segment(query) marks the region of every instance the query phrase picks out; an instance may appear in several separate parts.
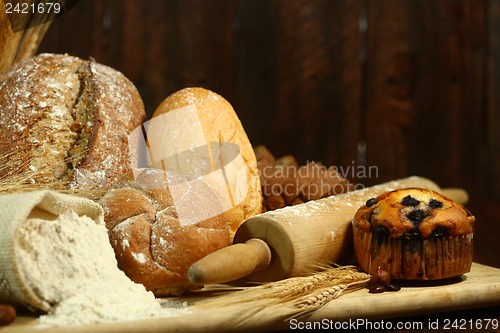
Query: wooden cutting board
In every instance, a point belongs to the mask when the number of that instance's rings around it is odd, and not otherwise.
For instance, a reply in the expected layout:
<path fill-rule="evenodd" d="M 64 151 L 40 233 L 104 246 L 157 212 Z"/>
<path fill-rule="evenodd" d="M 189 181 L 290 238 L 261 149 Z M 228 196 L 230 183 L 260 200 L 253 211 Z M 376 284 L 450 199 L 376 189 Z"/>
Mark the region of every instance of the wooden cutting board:
<path fill-rule="evenodd" d="M 500 305 L 500 269 L 474 263 L 471 272 L 458 279 L 445 284 L 433 282 L 405 286 L 398 292 L 390 292 L 379 294 L 369 294 L 366 289 L 356 291 L 342 296 L 304 319 L 308 321 L 321 321 L 325 319 L 330 319 L 336 321 L 344 321 L 358 319 L 384 319 L 474 308 Z M 261 317 L 252 317 L 246 321 L 241 320 L 242 312 L 240 308 L 234 306 L 229 308 L 208 310 L 202 311 L 193 307 L 191 314 L 174 317 L 163 318 L 140 321 L 70 327 L 51 328 L 50 332 L 178 332 L 232 331 L 236 328 L 240 331 L 267 331 L 291 328 L 289 322 L 271 316 Z M 1 329 L 2 333 L 36 332 L 40 333 L 49 331 L 35 327 L 36 317 L 20 316 L 13 325 Z"/>

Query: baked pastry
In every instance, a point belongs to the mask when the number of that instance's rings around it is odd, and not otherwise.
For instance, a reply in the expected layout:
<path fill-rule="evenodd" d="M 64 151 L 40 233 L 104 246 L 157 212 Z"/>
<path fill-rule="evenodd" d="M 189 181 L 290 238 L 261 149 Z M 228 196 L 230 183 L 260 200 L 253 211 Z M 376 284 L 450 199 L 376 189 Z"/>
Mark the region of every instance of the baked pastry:
<path fill-rule="evenodd" d="M 134 85 L 121 73 L 109 67 L 97 63 L 93 60 L 85 60 L 67 55 L 51 54 L 41 54 L 16 65 L 4 73 L 0 82 L 0 156 L 9 155 L 9 163 L 0 168 L 0 178 L 11 177 L 17 174 L 29 175 L 32 183 L 61 184 L 72 189 L 93 190 L 106 190 L 116 181 L 131 171 L 129 159 L 127 138 L 130 132 L 141 125 L 146 118 L 143 103 Z"/>
<path fill-rule="evenodd" d="M 261 212 L 262 206 L 261 186 L 255 154 L 251 144 L 237 115 L 228 101 L 221 96 L 207 89 L 194 87 L 183 89 L 172 94 L 159 105 L 148 124 L 147 137 L 149 154 L 156 159 L 149 161 L 148 166 L 158 168 L 174 174 L 193 179 L 201 179 L 214 189 L 214 193 L 228 218 L 232 235 L 243 221 Z"/>
<path fill-rule="evenodd" d="M 341 176 L 335 167 L 326 167 L 320 162 L 309 161 L 304 165 L 300 166 L 292 155 L 286 155 L 276 159 L 270 151 L 264 146 L 261 145 L 254 148 L 261 181 L 263 201 L 263 211 L 269 211 L 306 202 L 344 193 L 354 189 L 354 184 Z"/>
<path fill-rule="evenodd" d="M 188 283 L 187 272 L 190 265 L 210 253 L 230 244 L 235 231 L 244 220 L 260 212 L 262 197 L 254 152 L 240 122 L 230 104 L 219 95 L 201 88 L 187 88 L 171 95 L 161 103 L 151 120 L 144 125 L 144 135 L 142 129 L 132 133 L 131 147 L 134 175 L 134 180 L 125 182 L 105 195 L 99 202 L 104 207 L 106 224 L 117 258 L 119 267 L 134 281 L 142 284 L 158 296 L 175 295 L 199 287 Z"/>
<path fill-rule="evenodd" d="M 473 248 L 474 216 L 461 205 L 451 200 L 434 191 L 420 188 L 408 188 L 387 192 L 369 200 L 356 213 L 353 222 L 353 232 L 355 253 L 358 263 L 367 273 L 374 274 L 379 266 L 390 274 L 392 278 L 414 280 L 433 280 L 447 278 L 461 275 L 470 271 L 472 260 Z"/>
<path fill-rule="evenodd" d="M 147 186 L 156 183 L 163 183 L 164 171 L 156 169 L 151 169 L 142 173 L 138 182 L 131 182 L 109 191 L 98 201 L 104 209 L 104 217 L 111 244 L 115 252 L 119 268 L 134 282 L 143 284 L 147 290 L 151 291 L 157 296 L 179 295 L 189 290 L 199 288 L 189 283 L 186 276 L 189 266 L 206 255 L 230 244 L 230 236 L 228 220 L 224 213 L 190 224 L 180 219 L 177 210 L 187 210 L 197 200 L 196 204 L 202 205 L 208 210 L 218 210 L 217 201 L 203 182 L 194 181 L 185 187 L 185 196 L 180 200 L 174 201 L 167 188 Z"/>

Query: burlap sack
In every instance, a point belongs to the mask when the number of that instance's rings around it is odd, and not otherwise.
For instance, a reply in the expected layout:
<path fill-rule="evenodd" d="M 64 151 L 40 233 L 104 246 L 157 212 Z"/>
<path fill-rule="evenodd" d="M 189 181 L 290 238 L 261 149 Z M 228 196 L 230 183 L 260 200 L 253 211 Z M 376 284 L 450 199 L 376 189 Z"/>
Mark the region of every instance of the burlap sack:
<path fill-rule="evenodd" d="M 96 203 L 88 199 L 50 191 L 35 191 L 16 194 L 0 195 L 0 302 L 5 302 L 24 305 L 28 307 L 47 311 L 51 308 L 24 279 L 20 271 L 16 254 L 16 241 L 14 236 L 16 228 L 30 218 L 42 218 L 50 220 L 67 211 L 72 210 L 81 216 L 85 215 L 99 224 L 104 224 L 102 208 Z"/>

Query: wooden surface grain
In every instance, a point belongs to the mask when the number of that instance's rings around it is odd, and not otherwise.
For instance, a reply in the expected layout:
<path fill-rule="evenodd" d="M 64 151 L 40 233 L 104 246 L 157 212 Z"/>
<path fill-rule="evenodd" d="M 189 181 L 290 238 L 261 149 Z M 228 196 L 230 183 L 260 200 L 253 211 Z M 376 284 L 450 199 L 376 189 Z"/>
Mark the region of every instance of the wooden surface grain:
<path fill-rule="evenodd" d="M 500 196 L 500 2 L 495 0 L 251 0 L 84 0 L 68 13 L 54 21 L 45 35 L 39 52 L 67 53 L 96 60 L 122 71 L 138 87 L 150 116 L 161 101 L 170 94 L 187 86 L 201 86 L 214 90 L 229 100 L 239 115 L 252 143 L 266 145 L 278 156 L 294 154 L 300 164 L 314 159 L 341 168 L 347 177 L 368 185 L 415 174 L 433 179 L 442 187 L 462 187 L 469 191 L 472 200 L 467 206 L 477 218 L 475 241 L 475 261 L 500 268 L 500 239 L 498 235 Z M 461 311 L 445 314 L 453 317 L 484 318 L 500 313 L 498 306 L 474 311 Z M 372 172 L 363 174 L 360 167 L 371 167 Z"/>
<path fill-rule="evenodd" d="M 463 186 L 474 196 L 482 198 L 500 197 L 500 141 L 497 129 L 500 124 L 498 96 L 500 52 L 498 37 L 500 26 L 500 4 L 491 0 L 406 0 L 402 1 L 334 0 L 205 0 L 136 1 L 132 0 L 83 0 L 66 15 L 54 21 L 41 46 L 41 52 L 65 52 L 86 58 L 90 57 L 120 70 L 138 86 L 150 115 L 165 96 L 187 86 L 202 86 L 216 91 L 232 103 L 254 145 L 263 144 L 278 156 L 294 153 L 299 163 L 314 160 L 341 167 L 348 177 L 368 185 L 414 174 L 437 180 L 444 187 Z M 372 166 L 372 172 L 363 174 L 360 168 Z"/>
<path fill-rule="evenodd" d="M 459 278 L 445 281 L 421 281 L 422 283 L 404 285 L 400 291 L 377 294 L 370 294 L 366 288 L 343 295 L 302 319 L 310 324 L 317 323 L 330 325 L 354 322 L 357 326 L 353 331 L 372 331 L 366 322 L 378 324 L 382 322 L 400 322 L 412 325 L 419 324 L 407 332 L 419 331 L 429 326 L 429 316 L 448 310 L 457 310 L 482 308 L 486 305 L 491 304 L 496 306 L 500 305 L 500 269 L 473 263 L 471 272 Z M 172 332 L 267 332 L 290 329 L 292 332 L 297 325 L 287 319 L 286 312 L 279 311 L 284 305 L 266 304 L 266 308 L 257 313 L 241 304 L 235 304 L 223 307 L 211 308 L 197 308 L 195 303 L 190 312 L 176 316 L 136 321 L 68 327 L 54 327 L 44 328 L 36 327 L 36 316 L 22 316 L 13 324 L 3 329 L 4 333 L 59 332 L 109 332 Z M 440 321 L 441 327 L 446 324 L 445 319 L 454 319 L 446 316 Z M 480 317 L 484 326 L 484 320 L 494 317 Z M 389 331 L 397 331 L 395 323 Z M 406 317 L 410 314 L 425 316 Z M 500 324 L 496 322 L 497 329 L 488 331 L 497 331 Z"/>

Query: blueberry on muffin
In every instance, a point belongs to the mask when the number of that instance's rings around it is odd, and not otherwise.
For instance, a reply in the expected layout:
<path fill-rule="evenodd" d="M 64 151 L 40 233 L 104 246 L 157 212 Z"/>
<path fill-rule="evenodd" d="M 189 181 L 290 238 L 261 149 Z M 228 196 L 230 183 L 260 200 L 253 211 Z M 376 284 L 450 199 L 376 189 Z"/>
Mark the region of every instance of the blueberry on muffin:
<path fill-rule="evenodd" d="M 473 247 L 474 217 L 466 208 L 434 191 L 420 188 L 405 188 L 384 193 L 375 198 L 369 199 L 356 213 L 353 222 L 354 247 L 357 260 L 362 269 L 371 274 L 375 273 L 379 266 L 390 274 L 392 278 L 414 280 L 434 280 L 458 276 L 470 271 L 472 261 Z"/>

